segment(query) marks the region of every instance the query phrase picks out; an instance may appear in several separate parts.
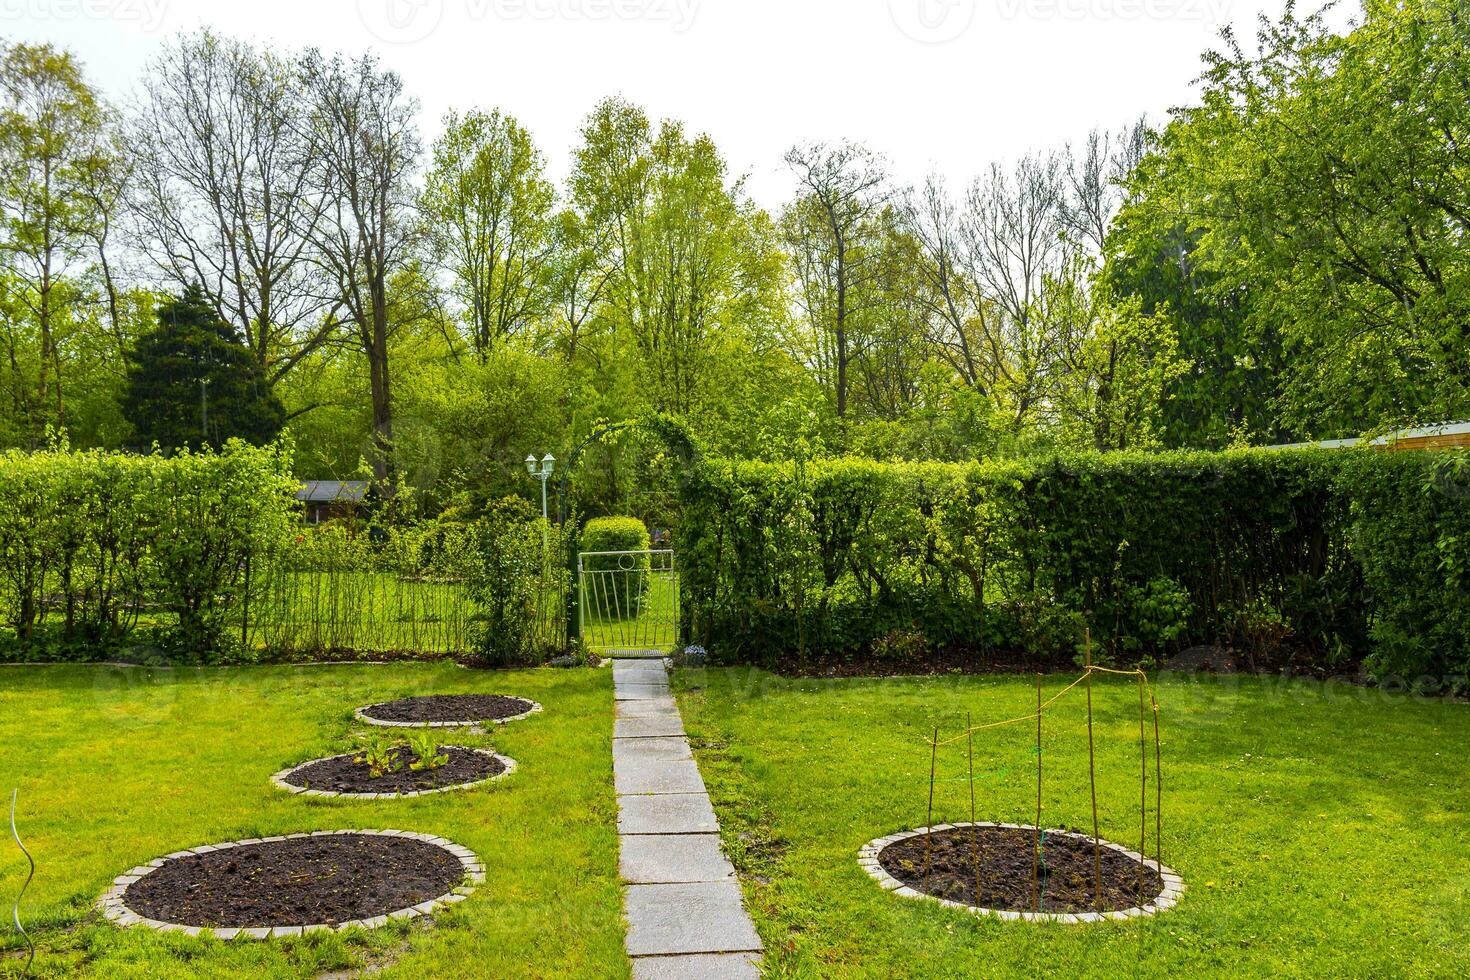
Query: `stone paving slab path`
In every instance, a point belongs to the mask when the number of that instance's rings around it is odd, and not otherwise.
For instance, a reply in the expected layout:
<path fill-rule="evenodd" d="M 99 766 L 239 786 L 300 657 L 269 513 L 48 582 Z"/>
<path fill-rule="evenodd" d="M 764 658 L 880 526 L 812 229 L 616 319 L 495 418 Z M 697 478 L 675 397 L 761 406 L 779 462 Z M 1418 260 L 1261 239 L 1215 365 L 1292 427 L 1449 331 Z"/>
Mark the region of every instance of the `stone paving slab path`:
<path fill-rule="evenodd" d="M 624 835 L 621 839 L 620 873 L 627 882 L 638 884 L 665 884 L 733 880 L 735 871 L 720 849 L 718 834 L 695 834 Z"/>
<path fill-rule="evenodd" d="M 653 760 L 669 762 L 692 760 L 692 754 L 686 738 L 682 734 L 678 736 L 660 737 L 625 737 L 614 741 L 614 761 L 622 759 L 634 762 Z"/>
<path fill-rule="evenodd" d="M 681 719 L 675 716 L 663 717 L 630 717 L 620 718 L 615 721 L 614 739 L 629 738 L 655 738 L 673 736 L 683 736 L 685 732 Z"/>
<path fill-rule="evenodd" d="M 634 960 L 633 973 L 634 980 L 687 980 L 693 976 L 703 980 L 739 980 L 758 975 L 754 965 L 760 961 L 759 953 L 731 953 L 727 954 L 692 954 L 665 956 L 642 957 Z"/>
<path fill-rule="evenodd" d="M 625 898 L 628 917 L 627 947 L 631 956 L 752 951 L 760 947 L 760 941 L 741 903 L 739 882 L 727 881 L 628 885 Z"/>
<path fill-rule="evenodd" d="M 635 685 L 627 685 L 615 692 L 615 699 L 619 701 L 660 701 L 669 696 L 670 692 L 666 685 L 637 684 Z"/>
<path fill-rule="evenodd" d="M 618 824 L 619 834 L 696 834 L 718 832 L 718 823 L 707 793 L 644 795 L 629 795 L 619 799 L 620 810 Z"/>
<path fill-rule="evenodd" d="M 620 873 L 626 883 L 625 902 L 628 924 L 626 942 L 635 980 L 746 980 L 757 977 L 762 944 L 744 907 L 733 867 L 720 850 L 716 816 L 689 748 L 677 706 L 669 690 L 667 670 L 661 658 L 624 659 L 621 653 L 613 660 L 616 717 L 613 744 L 615 787 L 619 801 Z"/>
<path fill-rule="evenodd" d="M 680 717 L 676 703 L 670 695 L 666 694 L 662 697 L 619 701 L 617 705 L 617 718 Z"/>
<path fill-rule="evenodd" d="M 615 790 L 619 796 L 657 794 L 696 794 L 704 792 L 704 785 L 696 764 L 692 759 L 680 761 L 621 757 L 615 751 L 614 762 L 614 774 Z"/>
<path fill-rule="evenodd" d="M 644 661 L 617 661 L 619 668 L 615 676 L 615 687 L 628 683 L 656 683 L 667 686 L 668 682 L 667 672 L 663 662 L 658 660 Z"/>

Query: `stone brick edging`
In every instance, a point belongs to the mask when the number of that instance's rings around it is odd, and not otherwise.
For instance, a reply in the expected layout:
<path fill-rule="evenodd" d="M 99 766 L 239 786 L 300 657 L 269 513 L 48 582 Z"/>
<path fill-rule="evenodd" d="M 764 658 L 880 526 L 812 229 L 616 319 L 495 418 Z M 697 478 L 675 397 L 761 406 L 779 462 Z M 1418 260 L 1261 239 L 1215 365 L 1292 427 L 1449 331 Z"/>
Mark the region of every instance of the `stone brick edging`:
<path fill-rule="evenodd" d="M 121 927 L 142 926 L 159 931 L 194 936 L 209 932 L 219 939 L 264 939 L 298 936 L 308 933 L 346 930 L 354 927 L 368 929 L 378 928 L 393 920 L 409 919 L 428 915 L 437 909 L 463 901 L 485 878 L 484 866 L 475 853 L 444 838 L 433 835 L 391 830 L 340 830 L 293 834 L 256 839 L 248 839 L 178 851 L 133 869 L 118 877 L 99 901 L 99 908 L 108 919 Z M 128 886 L 172 860 L 246 845 L 331 835 L 380 836 L 409 838 L 433 845 L 452 854 L 460 861 L 469 884 L 462 884 L 445 894 L 412 906 L 364 919 L 352 920 L 337 924 L 316 924 L 292 926 L 207 928 L 154 920 L 132 911 L 124 902 Z"/>
<path fill-rule="evenodd" d="M 399 728 L 455 728 L 477 726 L 489 722 L 500 725 L 526 718 L 543 710 L 542 704 L 514 695 L 506 695 L 532 704 L 530 708 L 519 714 L 499 719 L 488 719 L 457 721 L 440 721 L 422 722 L 390 721 L 373 718 L 365 714 L 368 709 L 392 702 L 380 702 L 356 708 L 353 714 L 357 720 L 366 724 L 382 727 Z"/>
<path fill-rule="evenodd" d="M 1074 924 L 1115 920 L 1119 921 L 1153 915 L 1177 904 L 1185 889 L 1182 878 L 1170 868 L 1154 862 L 1119 844 L 1101 840 L 1101 845 L 1155 869 L 1163 881 L 1163 890 L 1150 903 L 1117 911 L 1071 913 L 1023 912 L 984 908 L 929 895 L 907 886 L 884 870 L 878 860 L 880 852 L 892 843 L 929 833 L 971 826 L 1034 830 L 1034 826 L 977 821 L 943 824 L 897 833 L 871 841 L 860 849 L 858 862 L 865 872 L 891 893 L 906 898 L 934 901 L 943 906 L 962 910 L 978 915 L 987 915 L 1007 921 L 1051 922 Z M 1047 836 L 1067 836 L 1090 843 L 1094 840 L 1090 835 L 1047 829 Z"/>
<path fill-rule="evenodd" d="M 307 761 L 274 774 L 270 777 L 272 783 L 279 788 L 296 795 L 318 797 L 368 800 L 409 798 L 469 789 L 507 777 L 517 769 L 517 763 L 513 760 L 489 750 L 450 745 L 441 748 L 452 748 L 487 756 L 497 760 L 505 767 L 500 773 L 469 782 L 427 789 L 401 792 L 371 793 L 343 792 L 312 789 L 288 782 L 286 778 L 293 773 L 314 763 L 355 756 L 357 752 L 346 753 Z"/>

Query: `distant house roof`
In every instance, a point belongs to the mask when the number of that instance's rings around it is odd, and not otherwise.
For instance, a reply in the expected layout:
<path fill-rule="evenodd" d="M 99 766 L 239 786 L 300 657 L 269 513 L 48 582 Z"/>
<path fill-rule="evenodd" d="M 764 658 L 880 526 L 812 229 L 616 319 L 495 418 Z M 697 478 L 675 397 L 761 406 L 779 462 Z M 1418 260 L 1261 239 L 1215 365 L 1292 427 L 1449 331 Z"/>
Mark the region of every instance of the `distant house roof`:
<path fill-rule="evenodd" d="M 1383 448 L 1462 448 L 1470 446 L 1470 421 L 1455 421 L 1420 427 L 1397 430 L 1372 439 L 1355 438 L 1327 440 L 1315 442 L 1286 444 L 1266 447 L 1273 449 L 1316 448 L 1348 448 L 1364 445 Z"/>
<path fill-rule="evenodd" d="M 359 503 L 367 496 L 370 486 L 369 481 L 345 481 L 311 480 L 304 481 L 296 494 L 296 499 L 303 502 L 318 503 L 340 502 Z"/>

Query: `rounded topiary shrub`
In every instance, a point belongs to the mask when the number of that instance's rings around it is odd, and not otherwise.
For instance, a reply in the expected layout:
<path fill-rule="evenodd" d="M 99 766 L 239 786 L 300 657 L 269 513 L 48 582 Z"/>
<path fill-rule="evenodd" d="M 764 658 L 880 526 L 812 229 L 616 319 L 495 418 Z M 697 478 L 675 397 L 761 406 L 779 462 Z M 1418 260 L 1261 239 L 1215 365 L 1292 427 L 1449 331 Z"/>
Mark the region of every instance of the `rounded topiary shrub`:
<path fill-rule="evenodd" d="M 630 517 L 606 517 L 589 520 L 582 531 L 580 551 L 584 554 L 582 567 L 588 574 L 584 581 L 587 604 L 603 618 L 632 618 L 648 589 L 650 576 L 650 559 L 646 553 L 650 547 L 650 535 L 642 520 Z M 635 555 L 615 554 L 625 552 L 639 552 Z"/>

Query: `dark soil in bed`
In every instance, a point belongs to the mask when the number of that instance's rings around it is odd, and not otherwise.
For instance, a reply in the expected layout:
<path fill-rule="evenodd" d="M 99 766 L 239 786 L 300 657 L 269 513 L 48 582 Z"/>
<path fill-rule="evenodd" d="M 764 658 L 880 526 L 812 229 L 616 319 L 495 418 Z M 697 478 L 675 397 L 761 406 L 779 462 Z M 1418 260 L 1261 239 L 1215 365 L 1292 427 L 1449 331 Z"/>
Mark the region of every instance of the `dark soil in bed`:
<path fill-rule="evenodd" d="M 395 771 L 373 778 L 367 764 L 354 761 L 354 755 L 345 755 L 307 763 L 282 777 L 288 784 L 314 790 L 344 793 L 400 793 L 417 792 L 481 781 L 503 773 L 506 767 L 497 757 L 459 747 L 440 747 L 439 752 L 449 758 L 445 764 L 433 769 L 413 770 L 408 766 L 418 758 L 410 748 L 394 749 L 394 756 L 400 767 Z"/>
<path fill-rule="evenodd" d="M 1035 830 L 988 827 L 961 827 L 901 840 L 882 849 L 877 860 L 888 873 L 918 892 L 982 908 L 1019 912 L 1038 911 L 1032 897 L 1033 863 L 1037 834 Z M 1107 847 L 1101 849 L 1102 883 L 1101 902 L 1095 902 L 1095 871 L 1093 842 L 1043 831 L 1039 877 L 1040 911 L 1058 913 L 1120 910 L 1146 904 L 1163 891 L 1163 881 L 1152 868 Z M 926 876 L 926 837 L 932 846 Z M 976 860 L 978 851 L 980 890 L 976 891 Z"/>
<path fill-rule="evenodd" d="M 367 717 L 382 721 L 420 723 L 432 722 L 471 723 L 504 719 L 525 713 L 533 707 L 533 703 L 524 699 L 500 695 L 430 695 L 396 700 L 370 706 L 362 710 Z"/>
<path fill-rule="evenodd" d="M 155 920 L 199 927 L 235 928 L 331 924 L 372 917 L 415 905 L 451 892 L 464 875 L 463 865 L 455 856 L 434 845 L 411 839 L 370 835 L 329 835 L 239 846 L 169 861 L 128 887 L 123 900 L 136 913 Z"/>

